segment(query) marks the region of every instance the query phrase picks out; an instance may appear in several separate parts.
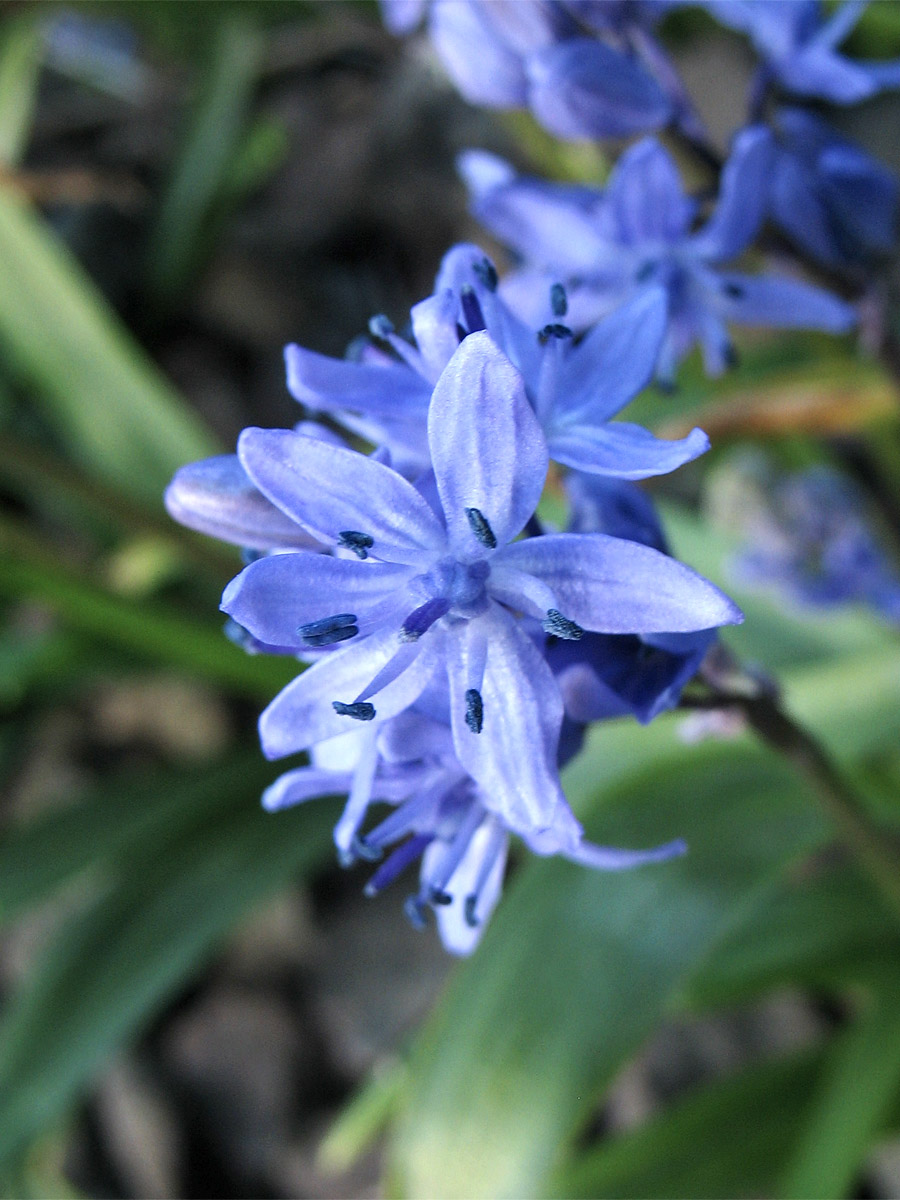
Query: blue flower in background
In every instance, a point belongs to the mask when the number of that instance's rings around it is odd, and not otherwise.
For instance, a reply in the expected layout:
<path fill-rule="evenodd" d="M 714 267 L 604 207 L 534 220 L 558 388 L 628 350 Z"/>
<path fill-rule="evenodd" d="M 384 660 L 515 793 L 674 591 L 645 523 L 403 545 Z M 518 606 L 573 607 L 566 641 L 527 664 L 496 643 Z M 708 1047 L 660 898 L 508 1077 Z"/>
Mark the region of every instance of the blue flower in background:
<path fill-rule="evenodd" d="M 898 195 L 896 176 L 856 145 L 840 136 L 828 123 L 814 114 L 798 108 L 782 108 L 775 116 L 776 139 L 770 186 L 770 216 L 801 249 L 829 267 L 865 263 L 876 256 L 888 254 L 895 244 Z"/>
<path fill-rule="evenodd" d="M 429 37 L 462 95 L 472 103 L 502 108 L 530 107 L 537 119 L 552 133 L 564 138 L 624 137 L 665 126 L 674 113 L 670 97 L 634 54 L 596 39 L 596 6 L 541 0 L 409 0 L 381 0 L 386 25 L 398 34 L 408 32 L 427 14 Z M 634 19 L 627 14 L 640 8 L 618 6 L 617 24 Z M 652 20 L 654 6 L 647 8 L 644 20 Z"/>
<path fill-rule="evenodd" d="M 761 97 L 768 81 L 773 80 L 785 90 L 803 96 L 820 98 L 839 104 L 852 104 L 868 98 L 882 89 L 900 86 L 900 61 L 884 62 L 854 61 L 839 53 L 837 47 L 849 34 L 868 5 L 867 0 L 847 0 L 829 16 L 818 0 L 706 0 L 705 7 L 720 21 L 747 34 L 763 59 L 754 89 L 756 95 Z"/>
<path fill-rule="evenodd" d="M 665 289 L 668 299 L 668 324 L 657 365 L 658 378 L 671 384 L 680 361 L 695 343 L 699 343 L 708 373 L 721 374 L 732 360 L 733 350 L 726 326 L 731 322 L 778 327 L 818 329 L 839 334 L 855 324 L 854 310 L 824 290 L 792 279 L 749 275 L 718 269 L 721 264 L 740 255 L 753 239 L 765 214 L 772 157 L 771 135 L 762 127 L 750 127 L 739 134 L 723 172 L 718 203 L 709 218 L 695 231 L 699 203 L 684 192 L 673 160 L 655 139 L 645 139 L 630 148 L 618 162 L 604 191 L 589 199 L 584 188 L 566 189 L 518 179 L 496 157 L 474 151 L 463 157 L 460 166 L 473 194 L 473 213 L 523 259 L 523 267 L 505 279 L 501 290 L 513 309 L 537 324 L 547 317 L 549 283 L 561 279 L 568 291 L 570 319 L 576 327 L 586 327 L 615 307 L 657 286 Z"/>
<path fill-rule="evenodd" d="M 792 474 L 780 475 L 764 461 L 747 455 L 742 463 L 724 467 L 711 488 L 713 515 L 739 532 L 745 544 L 733 563 L 737 575 L 748 583 L 774 586 L 797 605 L 810 608 L 828 608 L 853 603 L 868 605 L 890 623 L 900 623 L 900 571 L 873 528 L 865 498 L 850 479 L 823 465 Z"/>
<path fill-rule="evenodd" d="M 563 287 L 545 286 L 551 320 L 538 332 L 523 323 L 498 296 L 496 270 L 476 246 L 459 245 L 447 253 L 436 280 L 434 295 L 412 308 L 411 325 L 415 346 L 381 322 L 374 328 L 394 355 L 366 346 L 360 362 L 337 361 L 291 344 L 285 353 L 289 391 L 309 409 L 332 413 L 351 429 L 390 451 L 392 463 L 412 476 L 429 465 L 426 425 L 433 386 L 459 345 L 460 337 L 484 328 L 523 376 L 526 393 L 546 437 L 551 459 L 580 470 L 634 479 L 667 473 L 709 449 L 707 436 L 697 428 L 678 441 L 659 440 L 643 427 L 613 419 L 652 378 L 667 324 L 667 295 L 661 287 L 649 287 L 601 321 L 583 338 L 575 340 L 565 321 L 568 300 Z"/>
<path fill-rule="evenodd" d="M 435 693 L 414 710 L 319 745 L 312 752 L 312 765 L 290 770 L 265 791 L 263 806 L 273 812 L 318 797 L 347 792 L 349 798 L 335 830 L 335 842 L 345 866 L 356 860 L 379 862 L 365 889 L 368 895 L 377 895 L 411 865 L 419 861 L 419 888 L 406 902 L 406 913 L 417 926 L 424 926 L 428 912 L 433 910 L 443 944 L 453 953 L 465 955 L 474 950 L 500 897 L 511 832 L 520 835 L 533 852 L 543 854 L 559 852 L 530 827 L 518 828 L 507 817 L 513 806 L 499 800 L 496 792 L 479 787 L 459 763 L 443 697 Z M 594 845 L 584 840 L 573 814 L 566 808 L 566 822 L 576 833 L 569 848 L 560 852 L 573 863 L 604 870 L 621 870 L 678 856 L 686 849 L 679 840 L 641 852 Z M 380 802 L 394 805 L 391 811 L 363 832 L 372 805 Z"/>
<path fill-rule="evenodd" d="M 223 609 L 262 643 L 318 648 L 352 643 L 326 654 L 278 696 L 260 720 L 263 749 L 272 758 L 299 751 L 346 730 L 348 717 L 364 721 L 396 715 L 411 706 L 435 677 L 449 691 L 456 754 L 480 786 L 510 800 L 509 823 L 554 838 L 559 849 L 571 848 L 572 830 L 554 825 L 565 803 L 558 785 L 555 760 L 563 707 L 551 671 L 515 614 L 537 618 L 554 637 L 577 640 L 587 630 L 614 633 L 686 632 L 741 620 L 740 612 L 722 593 L 681 564 L 646 546 L 599 534 L 557 534 L 514 540 L 532 517 L 543 487 L 548 461 L 546 443 L 518 373 L 483 331 L 464 338 L 434 389 L 427 421 L 433 471 L 417 487 L 376 459 L 286 430 L 245 430 L 238 445 L 242 466 L 261 493 L 322 541 L 349 554 L 349 558 L 303 552 L 271 555 L 249 565 L 225 591 Z"/>

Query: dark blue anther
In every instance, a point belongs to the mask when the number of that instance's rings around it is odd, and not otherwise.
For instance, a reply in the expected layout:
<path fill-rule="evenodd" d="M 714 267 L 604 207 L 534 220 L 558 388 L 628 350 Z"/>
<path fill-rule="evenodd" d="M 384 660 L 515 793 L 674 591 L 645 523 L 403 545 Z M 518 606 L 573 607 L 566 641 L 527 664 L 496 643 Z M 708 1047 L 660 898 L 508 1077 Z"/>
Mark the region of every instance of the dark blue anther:
<path fill-rule="evenodd" d="M 465 701 L 466 705 L 465 722 L 470 731 L 476 734 L 480 734 L 483 727 L 483 701 L 480 693 L 477 689 L 471 688 L 465 692 Z"/>
<path fill-rule="evenodd" d="M 724 349 L 723 356 L 725 364 L 728 368 L 733 369 L 739 365 L 739 355 L 733 344 L 729 342 Z"/>
<path fill-rule="evenodd" d="M 653 276 L 656 271 L 658 263 L 652 261 L 648 261 L 643 263 L 636 273 L 635 280 L 640 283 L 647 282 Z"/>
<path fill-rule="evenodd" d="M 298 631 L 305 644 L 313 647 L 324 646 L 340 642 L 356 636 L 360 630 L 356 624 L 357 618 L 355 614 L 342 613 L 305 624 L 299 627 Z"/>
<path fill-rule="evenodd" d="M 557 282 L 552 285 L 550 289 L 550 301 L 553 314 L 557 317 L 563 317 L 567 314 L 568 306 L 567 294 L 565 288 L 562 284 Z"/>
<path fill-rule="evenodd" d="M 431 886 L 429 890 L 429 900 L 432 905 L 437 906 L 448 906 L 452 904 L 453 898 L 451 894 L 438 887 Z"/>
<path fill-rule="evenodd" d="M 347 530 L 338 532 L 338 545 L 344 548 L 352 550 L 360 560 L 368 558 L 367 550 L 373 546 L 375 540 L 369 535 L 358 531 Z"/>
<path fill-rule="evenodd" d="M 476 914 L 476 909 L 478 898 L 477 894 L 471 894 L 465 897 L 463 909 L 465 922 L 471 928 L 478 928 L 480 921 Z"/>
<path fill-rule="evenodd" d="M 541 341 L 545 342 L 551 338 L 563 339 L 572 338 L 574 335 L 572 330 L 566 325 L 559 323 L 552 323 L 547 325 L 539 332 L 538 336 Z"/>
<path fill-rule="evenodd" d="M 494 292 L 498 288 L 499 278 L 497 272 L 493 264 L 486 258 L 473 264 L 473 272 L 479 280 L 489 291 Z"/>
<path fill-rule="evenodd" d="M 368 327 L 372 336 L 381 340 L 387 340 L 394 331 L 394 325 L 385 314 L 379 314 L 374 316 L 369 320 Z"/>
<path fill-rule="evenodd" d="M 485 321 L 480 303 L 473 289 L 465 284 L 460 291 L 460 299 L 468 334 L 486 329 Z"/>
<path fill-rule="evenodd" d="M 487 519 L 479 509 L 473 507 L 465 509 L 468 522 L 473 533 L 482 546 L 493 549 L 497 546 L 496 538 Z"/>
<path fill-rule="evenodd" d="M 544 632 L 563 640 L 580 640 L 584 635 L 585 630 L 575 622 L 563 616 L 557 609 L 549 609 L 542 625 Z"/>
<path fill-rule="evenodd" d="M 253 563 L 264 557 L 264 552 L 250 547 L 242 547 L 240 553 L 242 562 L 246 565 Z"/>
<path fill-rule="evenodd" d="M 403 624 L 400 635 L 400 640 L 404 642 L 412 642 L 417 640 L 430 628 L 432 624 L 443 616 L 449 611 L 450 605 L 449 601 L 442 597 L 436 597 L 426 602 L 407 616 Z"/>
<path fill-rule="evenodd" d="M 332 706 L 336 714 L 347 716 L 354 719 L 367 722 L 373 720 L 376 714 L 375 708 L 371 703 L 367 702 L 344 703 L 339 701 L 333 701 Z"/>
<path fill-rule="evenodd" d="M 721 286 L 722 293 L 732 298 L 739 299 L 745 297 L 745 288 L 741 285 L 732 281 L 726 281 Z"/>
<path fill-rule="evenodd" d="M 404 903 L 404 912 L 411 925 L 418 931 L 424 931 L 427 927 L 428 922 L 427 917 L 428 909 L 418 895 L 410 895 Z"/>

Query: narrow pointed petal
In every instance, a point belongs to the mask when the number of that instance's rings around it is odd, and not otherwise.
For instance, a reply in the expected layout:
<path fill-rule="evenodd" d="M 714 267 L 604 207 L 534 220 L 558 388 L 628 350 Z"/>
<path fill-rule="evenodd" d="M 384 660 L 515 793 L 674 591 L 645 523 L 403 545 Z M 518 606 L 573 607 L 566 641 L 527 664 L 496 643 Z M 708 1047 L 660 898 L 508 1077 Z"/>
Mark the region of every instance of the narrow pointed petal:
<path fill-rule="evenodd" d="M 628 870 L 645 864 L 656 863 L 682 856 L 687 852 L 688 846 L 681 838 L 643 851 L 596 845 L 588 842 L 582 842 L 574 852 L 565 854 L 566 858 L 580 865 L 606 871 Z"/>
<path fill-rule="evenodd" d="M 549 46 L 530 56 L 526 62 L 530 83 L 530 104 L 537 118 L 551 132 L 563 138 L 625 137 L 661 128 L 672 116 L 672 104 L 654 79 L 638 62 L 594 39 L 575 37 Z"/>
<path fill-rule="evenodd" d="M 331 358 L 290 343 L 284 350 L 288 389 L 296 400 L 313 410 L 332 412 L 347 410 L 359 412 L 370 416 L 424 418 L 430 395 L 430 384 L 408 366 L 397 363 L 378 365 Z"/>
<path fill-rule="evenodd" d="M 364 454 L 287 431 L 250 428 L 242 432 L 237 449 L 242 463 L 251 479 L 276 505 L 328 543 L 337 543 L 344 531 L 358 532 L 373 540 L 368 547 L 373 557 L 383 557 L 390 561 L 417 561 L 422 549 L 440 550 L 444 543 L 444 532 L 428 505 L 412 485 L 392 470 Z"/>
<path fill-rule="evenodd" d="M 613 417 L 650 382 L 665 332 L 668 314 L 667 292 L 663 288 L 654 286 L 622 305 L 599 322 L 577 346 L 568 347 L 560 367 L 557 401 L 552 424 L 555 429 L 565 420 L 576 421 L 580 424 L 597 424 Z"/>
<path fill-rule="evenodd" d="M 634 480 L 665 474 L 706 452 L 710 444 L 707 435 L 697 427 L 684 438 L 677 440 L 661 440 L 641 426 L 624 422 L 614 422 L 598 426 L 572 426 L 551 437 L 549 443 L 551 459 L 578 470 Z"/>
<path fill-rule="evenodd" d="M 327 770 L 311 766 L 305 766 L 285 773 L 264 791 L 261 799 L 262 807 L 269 812 L 276 812 L 303 802 L 328 796 L 345 794 L 350 788 L 353 776 L 351 772 L 342 772 Z"/>
<path fill-rule="evenodd" d="M 299 627 L 342 613 L 352 614 L 356 620 L 345 624 L 355 626 L 363 637 L 371 631 L 371 618 L 379 615 L 384 622 L 393 610 L 398 619 L 409 608 L 410 600 L 404 607 L 403 588 L 411 573 L 409 568 L 390 564 L 333 558 L 328 555 L 298 552 L 271 556 L 252 563 L 227 586 L 220 607 L 261 641 L 300 648 L 305 644 Z M 397 604 L 390 606 L 386 604 L 394 596 Z"/>
<path fill-rule="evenodd" d="M 610 177 L 606 195 L 609 204 L 615 213 L 621 237 L 625 242 L 671 242 L 685 234 L 695 211 L 695 202 L 685 194 L 674 162 L 669 154 L 655 138 L 646 138 L 631 147 L 622 155 Z"/>
<path fill-rule="evenodd" d="M 589 631 L 612 633 L 686 632 L 742 622 L 743 614 L 718 588 L 676 560 L 649 547 L 600 534 L 555 534 L 521 541 L 506 547 L 497 555 L 498 564 L 514 566 L 543 580 L 553 591 L 563 615 Z"/>
<path fill-rule="evenodd" d="M 483 720 L 481 733 L 475 733 L 466 721 L 467 662 L 459 652 L 448 666 L 454 741 L 460 762 L 479 784 L 483 803 L 516 833 L 546 833 L 561 845 L 576 846 L 580 837 L 580 827 L 562 793 L 557 768 L 557 750 L 563 712 L 561 696 L 545 659 L 513 618 L 496 606 L 484 618 L 488 649 L 482 684 Z M 447 637 L 448 652 L 463 650 L 462 640 Z"/>
<path fill-rule="evenodd" d="M 241 465 L 236 454 L 211 458 L 187 465 L 178 470 L 168 487 L 164 497 L 167 510 L 174 519 L 187 527 L 230 543 L 256 550 L 288 548 L 315 548 L 320 544 L 305 529 L 276 507 L 258 490 Z"/>
<path fill-rule="evenodd" d="M 516 536 L 534 512 L 542 492 L 548 464 L 546 440 L 526 396 L 523 378 L 485 332 L 471 334 L 463 341 L 435 387 L 428 418 L 429 438 L 434 471 L 452 545 L 478 547 L 465 510 L 477 509 L 488 522 L 499 546 Z"/>
<path fill-rule="evenodd" d="M 793 279 L 731 274 L 718 276 L 721 285 L 716 304 L 720 316 L 728 321 L 774 327 L 814 329 L 836 334 L 848 332 L 856 324 L 857 316 L 853 307 L 825 290 Z"/>
<path fill-rule="evenodd" d="M 259 728 L 263 751 L 267 758 L 275 759 L 307 749 L 316 743 L 349 732 L 354 728 L 353 718 L 338 714 L 333 707 L 333 701 L 351 702 L 401 647 L 395 631 L 385 630 L 357 643 L 351 643 L 347 649 L 329 654 L 315 663 L 279 693 L 260 717 Z M 393 716 L 409 707 L 422 691 L 437 666 L 436 656 L 430 644 L 423 646 L 413 665 L 377 696 L 376 710 L 378 719 Z"/>
<path fill-rule="evenodd" d="M 773 146 L 771 133 L 765 127 L 755 126 L 743 130 L 735 139 L 732 151 L 722 173 L 718 204 L 709 220 L 700 232 L 690 240 L 692 247 L 701 257 L 714 262 L 727 260 L 740 254 L 754 238 L 764 217 L 768 201 L 768 181 L 772 166 Z"/>
<path fill-rule="evenodd" d="M 447 69 L 463 96 L 472 103 L 496 107 L 520 107 L 526 103 L 527 82 L 521 58 L 497 33 L 480 5 L 473 0 L 433 0 L 430 21 L 431 38 Z"/>

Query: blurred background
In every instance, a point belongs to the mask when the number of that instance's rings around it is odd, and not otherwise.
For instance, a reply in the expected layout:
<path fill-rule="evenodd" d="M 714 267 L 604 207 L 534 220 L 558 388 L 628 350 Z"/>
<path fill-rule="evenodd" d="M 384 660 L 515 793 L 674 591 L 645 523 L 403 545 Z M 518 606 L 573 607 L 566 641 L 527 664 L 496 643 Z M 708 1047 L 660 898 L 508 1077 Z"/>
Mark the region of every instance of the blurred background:
<path fill-rule="evenodd" d="M 493 149 L 531 172 L 600 182 L 609 164 L 594 146 L 556 143 L 522 114 L 500 117 L 465 105 L 423 42 L 392 39 L 373 2 L 7 3 L 0 10 L 0 774 L 0 1190 L 9 1197 L 310 1197 L 404 1195 L 893 1195 L 900 1189 L 900 1027 L 896 925 L 838 846 L 804 783 L 736 727 L 731 740 L 685 745 L 685 715 L 598 730 L 568 776 L 570 797 L 592 834 L 637 845 L 685 832 L 695 853 L 668 873 L 609 880 L 543 861 L 516 868 L 505 903 L 475 959 L 461 966 L 405 922 L 398 894 L 364 900 L 364 873 L 335 867 L 330 832 L 338 801 L 266 818 L 257 797 L 279 769 L 261 760 L 254 727 L 259 710 L 292 675 L 290 662 L 246 655 L 224 637 L 217 598 L 241 564 L 237 552 L 173 525 L 160 494 L 178 465 L 231 448 L 244 425 L 289 426 L 301 415 L 284 387 L 282 349 L 288 340 L 338 356 L 380 311 L 401 326 L 454 240 L 476 240 L 504 260 L 469 218 L 453 159 L 470 145 Z M 744 334 L 741 370 L 717 385 L 691 360 L 675 398 L 649 390 L 628 414 L 672 435 L 697 422 L 713 437 L 714 453 L 655 486 L 680 557 L 737 595 L 749 619 L 728 641 L 744 658 L 783 675 L 793 708 L 829 742 L 883 821 L 898 824 L 900 644 L 870 611 L 809 614 L 733 583 L 728 570 L 741 448 L 762 446 L 784 468 L 825 461 L 849 470 L 896 533 L 900 502 L 898 386 L 858 340 Z M 721 147 L 740 120 L 752 62 L 746 45 L 696 12 L 669 21 L 666 37 Z M 842 128 L 894 169 L 900 162 L 900 105 L 891 94 L 841 116 Z M 900 5 L 881 3 L 855 34 L 863 52 L 900 55 Z"/>

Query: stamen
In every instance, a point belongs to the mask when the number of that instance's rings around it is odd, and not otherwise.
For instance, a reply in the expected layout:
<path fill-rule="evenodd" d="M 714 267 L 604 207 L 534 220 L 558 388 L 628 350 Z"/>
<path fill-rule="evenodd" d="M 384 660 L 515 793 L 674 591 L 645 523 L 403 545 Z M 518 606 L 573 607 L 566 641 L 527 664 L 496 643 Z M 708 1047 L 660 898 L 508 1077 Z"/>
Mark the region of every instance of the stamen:
<path fill-rule="evenodd" d="M 419 858 L 433 839 L 434 834 L 416 834 L 390 855 L 378 869 L 365 886 L 364 893 L 367 897 L 372 897 L 382 890 L 395 880 L 409 864 Z"/>
<path fill-rule="evenodd" d="M 404 903 L 404 911 L 407 918 L 415 929 L 419 931 L 424 931 L 427 927 L 427 907 L 418 895 L 410 895 Z"/>
<path fill-rule="evenodd" d="M 429 891 L 429 900 L 432 905 L 439 906 L 448 906 L 453 903 L 453 899 L 452 895 L 441 889 L 436 887 L 431 887 Z"/>
<path fill-rule="evenodd" d="M 562 615 L 559 610 L 551 608 L 547 612 L 546 618 L 542 621 L 542 626 L 545 632 L 560 639 L 577 641 L 583 637 L 585 632 L 578 624 Z"/>
<path fill-rule="evenodd" d="M 331 703 L 334 710 L 338 715 L 344 715 L 362 721 L 367 722 L 373 720 L 376 714 L 375 707 L 370 703 L 366 702 L 344 703 L 339 701 L 335 701 Z"/>
<path fill-rule="evenodd" d="M 551 286 L 550 293 L 550 302 L 552 311 L 555 317 L 563 317 L 567 314 L 568 306 L 567 294 L 564 286 L 560 283 L 555 283 Z"/>
<path fill-rule="evenodd" d="M 299 627 L 298 631 L 305 644 L 312 647 L 325 646 L 343 641 L 356 636 L 359 632 L 356 614 L 342 613 L 305 624 Z"/>
<path fill-rule="evenodd" d="M 496 269 L 489 259 L 485 258 L 480 261 L 473 264 L 473 272 L 479 280 L 489 291 L 494 292 L 498 288 L 499 278 Z"/>
<path fill-rule="evenodd" d="M 730 369 L 736 368 L 739 364 L 740 359 L 737 351 L 733 344 L 729 342 L 724 348 L 723 357 L 726 366 Z"/>
<path fill-rule="evenodd" d="M 338 546 L 352 550 L 360 560 L 368 558 L 367 550 L 373 546 L 375 540 L 369 535 L 358 531 L 346 530 L 338 533 Z"/>
<path fill-rule="evenodd" d="M 484 317 L 478 298 L 473 289 L 465 284 L 460 290 L 460 299 L 464 317 L 469 334 L 486 329 Z"/>
<path fill-rule="evenodd" d="M 473 688 L 466 690 L 465 697 L 466 707 L 465 722 L 470 731 L 476 734 L 480 734 L 483 727 L 483 701 L 480 692 Z"/>
<path fill-rule="evenodd" d="M 394 332 L 394 325 L 386 315 L 382 314 L 377 314 L 370 319 L 368 323 L 368 327 L 372 336 L 381 340 L 387 340 Z"/>
<path fill-rule="evenodd" d="M 400 640 L 404 642 L 412 642 L 418 640 L 434 623 L 448 612 L 450 607 L 449 601 L 441 596 L 431 599 L 408 615 L 403 624 L 400 635 Z"/>
<path fill-rule="evenodd" d="M 724 294 L 735 299 L 742 299 L 745 295 L 745 287 L 732 281 L 727 281 L 722 284 L 721 289 Z"/>
<path fill-rule="evenodd" d="M 480 924 L 480 920 L 476 914 L 476 907 L 479 898 L 477 894 L 470 894 L 465 897 L 463 908 L 465 922 L 471 928 L 477 928 Z"/>
<path fill-rule="evenodd" d="M 249 547 L 242 547 L 240 552 L 241 560 L 245 565 L 249 565 L 257 561 L 265 556 L 264 551 Z"/>
<path fill-rule="evenodd" d="M 635 278 L 636 282 L 643 283 L 653 276 L 656 271 L 658 264 L 652 260 L 643 263 L 636 273 Z"/>
<path fill-rule="evenodd" d="M 371 845 L 365 836 L 355 835 L 352 840 L 351 849 L 356 858 L 370 862 L 377 862 L 381 860 L 383 856 L 383 851 L 379 847 Z"/>
<path fill-rule="evenodd" d="M 543 343 L 551 338 L 563 339 L 572 338 L 574 335 L 572 330 L 566 325 L 559 323 L 552 323 L 545 326 L 538 334 L 538 337 Z"/>
<path fill-rule="evenodd" d="M 487 548 L 494 549 L 497 545 L 496 538 L 487 519 L 479 509 L 473 507 L 464 509 L 471 529 L 479 542 Z"/>

